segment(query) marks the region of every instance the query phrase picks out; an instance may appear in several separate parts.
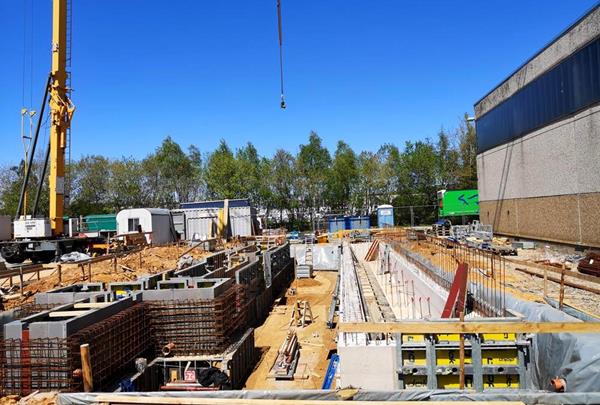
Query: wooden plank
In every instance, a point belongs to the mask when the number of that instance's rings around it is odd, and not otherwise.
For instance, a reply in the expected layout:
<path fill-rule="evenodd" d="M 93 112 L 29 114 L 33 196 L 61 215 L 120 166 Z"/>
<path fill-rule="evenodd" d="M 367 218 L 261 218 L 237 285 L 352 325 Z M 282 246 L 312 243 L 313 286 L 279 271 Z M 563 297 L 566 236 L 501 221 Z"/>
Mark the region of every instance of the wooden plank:
<path fill-rule="evenodd" d="M 338 332 L 359 333 L 423 333 L 427 334 L 446 333 L 561 333 L 565 332 L 574 333 L 600 333 L 600 322 L 537 322 L 515 321 L 467 321 L 463 322 L 457 321 L 406 321 L 404 322 L 376 323 L 371 322 L 339 323 Z"/>
<path fill-rule="evenodd" d="M 195 405 L 218 405 L 222 404 L 231 405 L 326 405 L 348 403 L 347 401 L 337 400 L 293 400 L 269 399 L 218 398 L 182 397 L 164 397 L 142 396 L 123 395 L 113 394 L 102 394 L 95 397 L 95 401 L 99 403 L 116 404 L 172 404 Z M 524 405 L 524 403 L 519 401 L 435 401 L 436 405 Z M 353 401 L 350 402 L 354 405 L 414 405 L 414 401 Z"/>
<path fill-rule="evenodd" d="M 528 269 L 515 267 L 515 270 L 540 278 L 544 278 L 544 280 L 549 280 L 561 284 L 561 278 L 550 276 L 544 277 L 544 275 Z M 580 284 L 565 280 L 563 280 L 563 284 L 567 286 L 579 289 L 597 294 L 600 294 L 600 288 L 596 288 Z M 560 269 L 559 272 L 560 274 Z"/>
<path fill-rule="evenodd" d="M 82 315 L 90 311 L 88 310 L 80 310 L 78 311 L 57 311 L 51 312 L 47 315 L 51 318 L 76 317 Z"/>
<path fill-rule="evenodd" d="M 532 267 L 537 269 L 544 270 L 558 274 L 561 274 L 562 269 L 552 266 L 526 261 L 505 257 L 505 260 L 514 264 L 524 266 Z M 595 283 L 600 285 L 600 277 L 593 276 L 580 273 L 576 271 L 567 271 L 565 275 L 568 277 L 572 277 L 578 279 Z"/>
<path fill-rule="evenodd" d="M 84 389 L 85 392 L 93 392 L 93 381 L 92 372 L 91 357 L 89 348 L 89 344 L 82 344 L 80 347 L 80 352 L 82 367 L 82 373 Z"/>
<path fill-rule="evenodd" d="M 91 302 L 89 303 L 75 303 L 74 306 L 75 309 L 90 308 L 102 308 L 107 306 L 111 304 L 110 302 Z"/>

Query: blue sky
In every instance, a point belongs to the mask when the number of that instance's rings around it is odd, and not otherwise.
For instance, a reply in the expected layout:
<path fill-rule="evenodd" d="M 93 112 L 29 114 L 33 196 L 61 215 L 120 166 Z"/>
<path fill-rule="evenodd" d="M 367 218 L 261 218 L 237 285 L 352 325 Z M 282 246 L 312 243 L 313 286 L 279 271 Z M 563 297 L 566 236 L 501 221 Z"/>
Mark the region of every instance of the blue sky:
<path fill-rule="evenodd" d="M 77 107 L 73 123 L 72 155 L 101 154 L 112 157 L 128 156 L 141 157 L 153 151 L 168 134 L 183 146 L 195 144 L 204 152 L 214 149 L 222 137 L 234 148 L 251 141 L 263 155 L 270 155 L 279 147 L 295 152 L 311 130 L 317 131 L 332 151 L 340 138 L 357 150 L 375 150 L 385 142 L 401 145 L 407 140 L 433 138 L 441 127 L 454 128 L 463 112 L 472 113 L 473 104 L 523 62 L 595 4 L 597 0 L 446 1 L 282 0 L 283 6 L 287 111 L 279 110 L 279 73 L 275 0 L 236 1 L 74 0 L 72 68 L 73 100 Z M 51 0 L 0 0 L 0 53 L 0 141 L 4 152 L 0 156 L 0 164 L 12 164 L 22 157 L 19 111 L 23 105 L 39 109 L 42 88 L 50 66 Z"/>

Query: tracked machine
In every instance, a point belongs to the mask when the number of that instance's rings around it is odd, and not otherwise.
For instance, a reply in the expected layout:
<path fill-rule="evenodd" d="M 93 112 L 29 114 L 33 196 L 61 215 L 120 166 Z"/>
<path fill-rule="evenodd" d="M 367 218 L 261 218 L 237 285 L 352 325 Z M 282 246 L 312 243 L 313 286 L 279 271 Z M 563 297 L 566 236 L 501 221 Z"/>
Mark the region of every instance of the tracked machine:
<path fill-rule="evenodd" d="M 0 244 L 0 254 L 9 263 L 21 263 L 28 259 L 37 262 L 49 262 L 63 254 L 76 250 L 80 251 L 85 250 L 91 241 L 85 237 L 78 237 L 72 231 L 65 235 L 64 215 L 65 193 L 65 157 L 69 142 L 69 132 L 71 121 L 75 108 L 70 98 L 70 74 L 67 70 L 70 63 L 70 23 L 71 19 L 70 0 L 53 0 L 52 62 L 51 69 L 44 90 L 42 103 L 28 158 L 18 206 L 14 221 L 14 240 Z M 34 202 L 32 212 L 28 214 L 25 206 L 26 192 L 31 175 L 32 166 L 45 109 L 48 103 L 50 110 L 50 137 Z M 38 205 L 48 165 L 49 163 L 49 218 L 37 217 Z"/>

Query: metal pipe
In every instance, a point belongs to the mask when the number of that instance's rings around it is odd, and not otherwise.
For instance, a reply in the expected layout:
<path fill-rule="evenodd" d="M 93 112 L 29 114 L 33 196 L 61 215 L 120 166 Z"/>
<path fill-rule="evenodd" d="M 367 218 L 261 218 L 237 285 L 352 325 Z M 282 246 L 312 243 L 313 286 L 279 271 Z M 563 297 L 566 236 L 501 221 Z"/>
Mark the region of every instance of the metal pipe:
<path fill-rule="evenodd" d="M 28 158 L 28 163 L 25 172 L 25 177 L 23 182 L 19 199 L 18 207 L 16 212 L 15 219 L 19 219 L 20 214 L 23 208 L 24 199 L 29 179 L 34 157 L 40 129 L 42 120 L 44 116 L 44 112 L 46 103 L 47 103 L 48 91 L 52 77 L 52 74 L 49 74 L 44 91 L 43 99 L 39 114 L 34 137 L 32 141 Z"/>
<path fill-rule="evenodd" d="M 41 176 L 40 176 L 33 207 L 32 216 L 34 217 L 36 216 L 39 200 L 44 183 L 45 176 L 47 168 L 50 155 L 50 141 L 49 143 L 46 152 L 44 163 L 42 169 Z"/>

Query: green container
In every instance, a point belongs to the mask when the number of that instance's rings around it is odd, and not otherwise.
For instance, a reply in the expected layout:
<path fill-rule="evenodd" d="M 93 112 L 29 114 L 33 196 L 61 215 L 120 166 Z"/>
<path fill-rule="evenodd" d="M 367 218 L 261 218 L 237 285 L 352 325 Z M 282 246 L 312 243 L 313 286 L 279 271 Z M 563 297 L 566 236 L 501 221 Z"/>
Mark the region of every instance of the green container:
<path fill-rule="evenodd" d="M 447 190 L 438 191 L 438 209 L 439 217 L 464 216 L 475 216 L 479 215 L 479 208 L 478 189 L 471 189 L 469 190 L 461 190 L 445 191 Z"/>
<path fill-rule="evenodd" d="M 116 232 L 117 228 L 116 218 L 116 214 L 102 214 L 100 215 L 88 215 L 83 218 L 85 224 L 84 229 L 88 232 L 111 231 Z"/>

